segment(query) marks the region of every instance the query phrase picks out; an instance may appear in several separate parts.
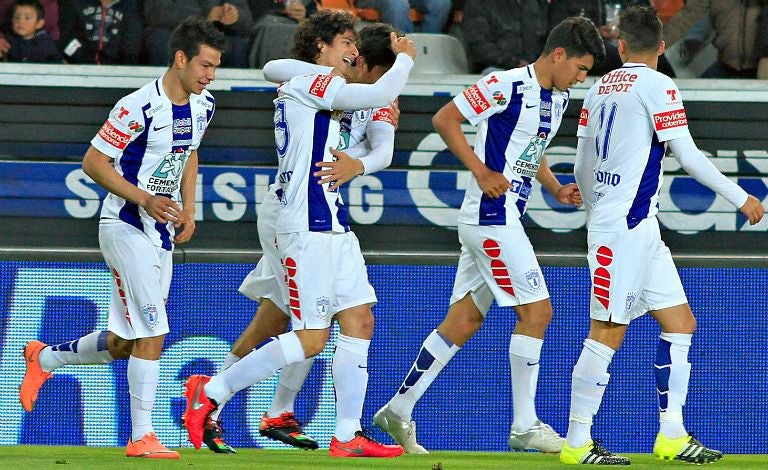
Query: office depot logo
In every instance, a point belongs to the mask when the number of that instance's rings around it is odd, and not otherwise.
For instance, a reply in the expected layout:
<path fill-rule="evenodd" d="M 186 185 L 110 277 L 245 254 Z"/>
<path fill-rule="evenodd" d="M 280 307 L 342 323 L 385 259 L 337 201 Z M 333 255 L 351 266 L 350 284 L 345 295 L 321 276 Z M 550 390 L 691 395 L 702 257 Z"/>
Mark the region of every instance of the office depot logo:
<path fill-rule="evenodd" d="M 117 149 L 122 150 L 130 143 L 131 136 L 118 130 L 108 121 L 106 121 L 99 131 L 98 134 L 103 140 Z"/>
<path fill-rule="evenodd" d="M 465 98 L 475 112 L 478 115 L 491 107 L 488 101 L 479 89 L 477 85 L 475 85 L 462 92 Z"/>
<path fill-rule="evenodd" d="M 677 127 L 687 126 L 687 116 L 684 109 L 675 110 L 656 114 L 653 115 L 655 128 L 658 131 L 669 129 Z"/>
<path fill-rule="evenodd" d="M 323 98 L 328 86 L 331 81 L 333 77 L 329 75 L 318 75 L 313 82 L 310 88 L 309 93 L 318 97 Z"/>

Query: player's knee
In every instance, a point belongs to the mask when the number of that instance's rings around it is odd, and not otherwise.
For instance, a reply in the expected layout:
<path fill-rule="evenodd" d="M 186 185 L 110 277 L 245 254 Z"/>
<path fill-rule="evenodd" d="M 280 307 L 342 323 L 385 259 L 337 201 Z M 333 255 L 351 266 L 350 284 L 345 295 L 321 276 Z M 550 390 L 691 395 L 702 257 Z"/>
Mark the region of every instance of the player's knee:
<path fill-rule="evenodd" d="M 107 345 L 110 355 L 115 359 L 125 359 L 130 356 L 134 345 L 134 341 L 122 338 L 111 332 L 107 336 Z"/>

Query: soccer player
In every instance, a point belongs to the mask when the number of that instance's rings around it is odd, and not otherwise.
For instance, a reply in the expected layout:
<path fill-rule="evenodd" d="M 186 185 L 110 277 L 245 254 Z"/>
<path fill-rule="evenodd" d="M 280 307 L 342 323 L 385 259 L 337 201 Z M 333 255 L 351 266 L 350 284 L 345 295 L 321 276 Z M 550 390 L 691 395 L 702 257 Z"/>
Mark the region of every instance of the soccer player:
<path fill-rule="evenodd" d="M 215 101 L 206 88 L 214 79 L 226 41 L 222 33 L 205 20 L 186 20 L 175 29 L 169 43 L 170 65 L 163 76 L 118 101 L 86 152 L 83 162 L 83 170 L 108 192 L 103 204 L 99 226 L 100 249 L 113 275 L 112 295 L 107 331 L 96 331 L 73 341 L 50 346 L 36 340 L 27 343 L 24 352 L 27 368 L 20 390 L 20 400 L 25 410 L 32 411 L 40 389 L 53 370 L 68 364 L 99 364 L 127 358 L 132 430 L 125 453 L 129 457 L 179 459 L 179 454 L 166 448 L 154 433 L 151 419 L 160 368 L 159 361 L 165 336 L 169 330 L 166 306 L 172 272 L 173 245 L 188 242 L 195 229 L 194 202 L 198 160 L 197 149 L 214 113 Z"/>
<path fill-rule="evenodd" d="M 471 172 L 458 220 L 458 232 L 462 247 L 448 313 L 442 322 L 425 340 L 412 367 L 399 390 L 374 416 L 373 422 L 390 435 L 410 453 L 426 453 L 416 440 L 415 423 L 411 418 L 415 404 L 454 355 L 480 328 L 493 300 L 501 306 L 513 306 L 518 318 L 509 346 L 514 418 L 508 442 L 511 449 L 559 452 L 563 440 L 551 427 L 538 419 L 534 403 L 543 338 L 553 313 L 548 292 L 532 247 L 520 222 L 535 178 L 562 203 L 581 204 L 576 184 L 561 185 L 549 169 L 543 152 L 558 131 L 569 97 L 568 88 L 584 80 L 590 68 L 604 57 L 604 47 L 596 26 L 587 18 L 568 18 L 554 28 L 548 36 L 543 52 L 535 63 L 519 68 L 489 74 L 440 109 L 433 118 L 433 123 L 448 147 Z M 460 127 L 465 119 L 479 127 L 473 151 Z"/>
<path fill-rule="evenodd" d="M 255 268 L 247 275 L 239 289 L 242 294 L 259 302 L 259 307 L 253 319 L 234 344 L 223 365 L 223 371 L 268 338 L 285 332 L 290 321 L 290 308 L 282 290 L 284 272 L 275 243 L 275 225 L 280 206 L 276 192 L 280 186 L 277 182 L 271 186 L 267 197 L 259 208 L 257 223 L 260 241 L 264 254 Z M 394 133 L 400 110 L 394 105 L 358 111 L 345 111 L 341 118 L 341 139 L 338 147 L 331 151 L 338 160 L 331 162 L 322 162 L 326 169 L 317 168 L 316 175 L 334 181 L 333 186 L 338 187 L 358 175 L 374 173 L 390 165 L 394 148 Z M 295 399 L 310 370 L 313 359 L 286 366 L 281 372 L 272 405 L 262 418 L 259 431 L 261 435 L 300 448 L 317 449 L 318 443 L 304 433 L 294 414 Z M 351 83 L 374 83 L 393 65 L 395 56 L 391 48 L 390 34 L 393 30 L 389 25 L 378 24 L 363 28 L 357 35 L 358 55 L 353 66 L 347 68 L 345 74 Z M 281 83 L 298 75 L 330 73 L 334 67 L 309 63 L 316 60 L 321 64 L 326 61 L 322 55 L 317 59 L 306 48 L 297 55 L 302 60 L 286 59 L 275 60 L 266 64 L 263 71 L 266 79 Z M 234 449 L 223 441 L 219 416 L 227 401 L 222 401 L 205 426 L 203 441 L 212 451 L 220 453 L 235 453 Z"/>
<path fill-rule="evenodd" d="M 284 264 L 293 331 L 268 339 L 246 356 L 215 377 L 193 376 L 187 382 L 186 421 L 190 440 L 197 449 L 201 446 L 204 423 L 219 402 L 227 399 L 239 390 L 265 379 L 281 368 L 319 354 L 329 339 L 331 320 L 338 321 L 341 329 L 332 365 L 337 403 L 336 431 L 330 446 L 330 455 L 337 457 L 393 457 L 403 453 L 402 447 L 382 445 L 366 435 L 361 429 L 360 420 L 367 383 L 367 358 L 373 327 L 371 307 L 377 299 L 369 283 L 358 241 L 347 225 L 346 209 L 330 178 L 314 175 L 319 162 L 326 168 L 335 157 L 329 149 L 338 145 L 340 134 L 339 111 L 386 106 L 398 95 L 404 86 L 415 56 L 415 46 L 410 39 L 399 37 L 393 32 L 389 40 L 396 56 L 395 65 L 374 84 L 348 84 L 341 76 L 318 74 L 296 77 L 280 86 L 275 105 L 275 140 L 279 158 L 278 179 L 281 187 L 277 192 L 281 205 L 276 227 L 278 252 Z M 324 10 L 301 23 L 296 34 L 296 47 L 309 47 L 314 58 L 326 54 L 332 64 L 345 68 L 359 55 L 354 42 L 353 16 L 343 12 Z"/>
<path fill-rule="evenodd" d="M 671 79 L 655 70 L 658 58 L 664 51 L 662 24 L 650 7 L 631 7 L 621 14 L 618 46 L 624 65 L 600 78 L 587 93 L 580 115 L 575 173 L 588 214 L 588 262 L 592 281 L 590 303 L 590 331 L 572 374 L 571 404 L 567 440 L 560 455 L 561 462 L 569 464 L 629 465 L 629 459 L 614 455 L 591 439 L 591 425 L 609 381 L 608 367 L 616 351 L 621 345 L 630 322 L 648 312 L 662 326 L 655 361 L 655 373 L 660 415 L 660 429 L 653 448 L 654 455 L 661 460 L 680 460 L 694 464 L 710 463 L 723 457 L 720 452 L 706 447 L 688 433 L 683 422 L 682 408 L 685 403 L 691 369 L 688 354 L 696 324 L 669 250 L 662 240 L 657 217 L 665 151 L 668 147 L 682 167 L 697 180 L 736 206 L 752 225 L 762 220 L 764 209 L 759 201 L 722 175 L 697 148 L 690 134 L 680 91 Z"/>

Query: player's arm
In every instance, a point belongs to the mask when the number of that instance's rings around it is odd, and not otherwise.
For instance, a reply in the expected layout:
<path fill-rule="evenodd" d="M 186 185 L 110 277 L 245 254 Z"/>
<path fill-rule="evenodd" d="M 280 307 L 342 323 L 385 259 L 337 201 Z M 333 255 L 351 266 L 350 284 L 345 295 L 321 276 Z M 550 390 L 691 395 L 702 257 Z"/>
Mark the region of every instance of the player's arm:
<path fill-rule="evenodd" d="M 327 191 L 333 191 L 354 177 L 379 171 L 386 168 L 391 164 L 394 147 L 394 134 L 395 128 L 393 122 L 373 121 L 367 125 L 366 134 L 372 149 L 366 154 L 356 159 L 344 152 L 334 149 L 329 149 L 336 160 L 331 162 L 318 162 L 314 165 L 323 168 L 313 174 L 317 177 L 321 177 L 318 184 L 332 182 Z"/>
<path fill-rule="evenodd" d="M 554 174 L 551 170 L 546 159 L 546 155 L 542 155 L 541 163 L 536 176 L 537 181 L 551 194 L 561 203 L 564 204 L 579 206 L 583 203 L 578 186 L 574 183 L 570 183 L 565 185 L 561 184 Z"/>
<path fill-rule="evenodd" d="M 751 225 L 758 223 L 764 215 L 764 207 L 755 197 L 750 195 L 735 183 L 724 176 L 696 146 L 691 136 L 687 135 L 668 141 L 669 146 L 674 156 L 686 172 L 699 182 L 726 199 L 740 210 L 749 220 Z"/>
<path fill-rule="evenodd" d="M 332 103 L 333 109 L 344 110 L 351 110 L 383 107 L 388 105 L 400 95 L 406 83 L 408 76 L 413 65 L 416 52 L 414 43 L 405 37 L 398 37 L 396 33 L 391 32 L 392 49 L 396 55 L 396 59 L 392 67 L 373 84 L 346 84 L 340 88 L 334 97 Z"/>
<path fill-rule="evenodd" d="M 195 229 L 195 205 L 196 183 L 198 172 L 198 150 L 193 150 L 188 157 L 182 174 L 180 191 L 182 202 L 182 210 L 180 215 L 174 225 L 177 228 L 181 227 L 181 230 L 177 232 L 174 238 L 174 244 L 180 244 L 189 241 L 194 233 Z"/>
<path fill-rule="evenodd" d="M 432 118 L 432 123 L 449 149 L 464 165 L 473 175 L 484 194 L 492 198 L 497 198 L 503 195 L 512 186 L 503 174 L 489 169 L 480 159 L 469 144 L 460 126 L 466 119 L 459 110 L 454 101 L 450 101 L 439 110 Z"/>
<path fill-rule="evenodd" d="M 268 61 L 263 68 L 263 75 L 266 80 L 276 83 L 280 83 L 288 81 L 294 77 L 304 75 L 319 74 L 330 75 L 334 67 L 325 66 L 306 62 L 294 59 L 277 59 Z"/>
<path fill-rule="evenodd" d="M 98 150 L 91 145 L 83 158 L 83 171 L 98 184 L 114 195 L 143 207 L 151 217 L 160 222 L 176 222 L 180 210 L 178 204 L 169 198 L 162 196 L 156 196 L 142 190 L 128 181 L 114 169 L 112 158 Z"/>
<path fill-rule="evenodd" d="M 591 208 L 593 173 L 593 167 L 587 162 L 594 162 L 594 154 L 589 154 L 590 151 L 594 152 L 594 145 L 589 145 L 591 138 L 579 137 L 578 139 L 576 156 L 574 164 L 574 176 L 582 198 L 584 207 L 588 212 Z"/>

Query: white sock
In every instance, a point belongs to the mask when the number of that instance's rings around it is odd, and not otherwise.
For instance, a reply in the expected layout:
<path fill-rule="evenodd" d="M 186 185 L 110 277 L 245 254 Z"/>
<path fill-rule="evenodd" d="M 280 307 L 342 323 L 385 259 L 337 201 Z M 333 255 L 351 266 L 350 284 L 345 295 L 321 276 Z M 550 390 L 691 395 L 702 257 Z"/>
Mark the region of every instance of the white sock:
<path fill-rule="evenodd" d="M 225 358 L 219 373 L 227 369 L 233 364 L 241 359 L 240 357 L 236 355 L 231 352 L 229 352 Z M 218 421 L 220 415 L 224 407 L 229 400 L 229 398 L 227 398 L 218 403 L 218 407 L 211 413 L 211 420 Z"/>
<path fill-rule="evenodd" d="M 543 343 L 542 339 L 517 334 L 513 334 L 510 339 L 509 352 L 513 400 L 513 419 L 512 432 L 524 432 L 530 429 L 538 419 L 535 407 L 535 399 L 539 370 L 539 362 Z"/>
<path fill-rule="evenodd" d="M 437 331 L 433 330 L 425 340 L 414 363 L 399 390 L 388 404 L 391 411 L 404 421 L 410 422 L 412 413 L 416 403 L 423 395 L 438 375 L 460 348 L 451 342 Z"/>
<path fill-rule="evenodd" d="M 569 419 L 569 427 L 566 439 L 569 445 L 573 447 L 581 447 L 587 444 L 591 439 L 591 430 L 592 420 L 599 408 L 610 376 L 607 370 L 615 351 L 606 345 L 590 339 L 585 339 L 582 351 L 572 374 L 571 404 Z"/>
<path fill-rule="evenodd" d="M 109 352 L 107 346 L 107 341 L 108 331 L 97 331 L 91 333 L 76 340 L 71 341 L 49 346 L 42 350 L 39 357 L 40 364 L 42 369 L 49 372 L 64 365 L 73 365 L 102 364 L 114 361 L 114 359 Z"/>
<path fill-rule="evenodd" d="M 304 360 L 304 350 L 298 337 L 293 331 L 276 337 L 269 338 L 250 353 L 210 380 L 205 386 L 204 390 L 207 396 L 217 403 L 228 400 L 237 392 L 269 377 L 286 365 Z"/>
<path fill-rule="evenodd" d="M 154 405 L 160 370 L 160 360 L 148 360 L 130 356 L 128 360 L 127 377 L 129 385 L 131 420 L 132 427 L 131 438 L 134 442 L 142 438 L 145 434 L 153 432 L 151 413 Z"/>
<path fill-rule="evenodd" d="M 671 439 L 687 436 L 688 433 L 683 423 L 682 409 L 686 401 L 691 369 L 691 365 L 688 361 L 688 354 L 692 340 L 692 334 L 674 333 L 661 333 L 655 363 L 655 369 L 660 415 L 660 432 Z"/>
<path fill-rule="evenodd" d="M 275 418 L 286 412 L 294 412 L 295 400 L 298 393 L 301 389 L 311 369 L 314 359 L 313 357 L 297 363 L 286 366 L 280 373 L 279 380 L 270 408 L 267 413 L 268 418 Z"/>
<path fill-rule="evenodd" d="M 336 405 L 337 415 L 335 437 L 342 442 L 349 441 L 355 437 L 355 432 L 361 430 L 361 419 L 364 401 L 367 389 L 368 379 L 367 363 L 370 340 L 361 339 L 339 334 L 332 364 L 332 370 L 336 395 Z"/>

